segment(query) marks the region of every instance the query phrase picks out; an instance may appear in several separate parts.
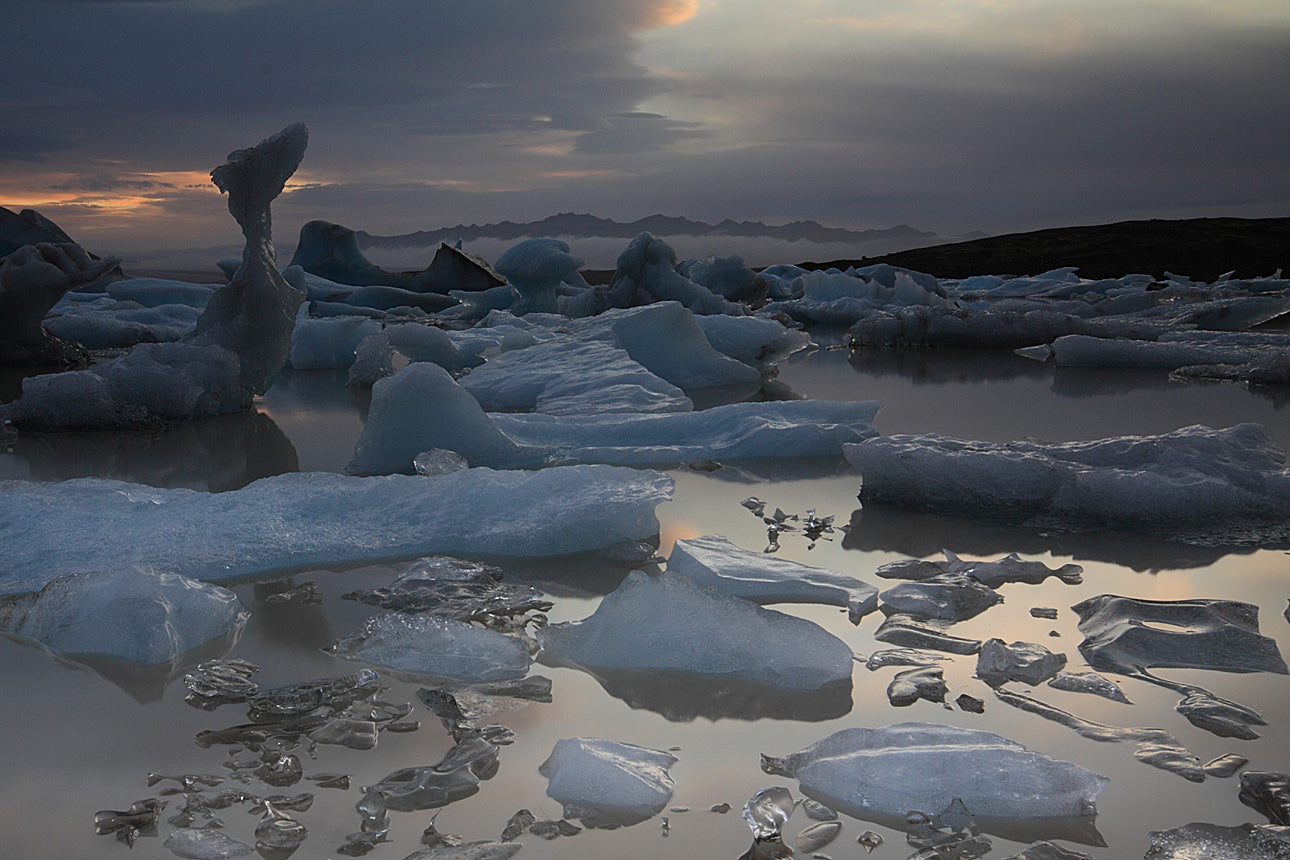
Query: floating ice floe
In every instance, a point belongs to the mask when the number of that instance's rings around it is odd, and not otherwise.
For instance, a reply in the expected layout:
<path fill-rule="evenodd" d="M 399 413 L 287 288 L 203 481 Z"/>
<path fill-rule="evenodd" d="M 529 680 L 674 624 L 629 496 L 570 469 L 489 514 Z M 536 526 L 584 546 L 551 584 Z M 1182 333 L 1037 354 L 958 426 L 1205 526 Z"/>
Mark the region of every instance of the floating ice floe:
<path fill-rule="evenodd" d="M 1154 341 L 1103 338 L 1074 335 L 1058 338 L 1052 343 L 1053 359 L 1058 366 L 1091 367 L 1128 367 L 1172 370 L 1190 365 L 1242 364 L 1258 360 L 1270 351 L 1290 349 L 1290 335 L 1278 334 L 1191 332 L 1164 333 Z"/>
<path fill-rule="evenodd" d="M 943 703 L 948 691 L 943 675 L 943 669 L 939 666 L 922 666 L 897 673 L 887 688 L 887 696 L 890 703 L 896 707 L 908 706 L 921 699 L 937 703 Z"/>
<path fill-rule="evenodd" d="M 291 347 L 288 366 L 297 370 L 305 370 L 347 368 L 355 363 L 359 343 L 366 337 L 381 331 L 380 323 L 365 317 L 335 317 L 316 319 L 306 317 L 298 320 L 291 334 Z"/>
<path fill-rule="evenodd" d="M 1132 704 L 1117 684 L 1094 672 L 1067 672 L 1061 671 L 1047 681 L 1048 686 L 1058 690 L 1097 695 L 1110 700 L 1127 704 Z"/>
<path fill-rule="evenodd" d="M 334 655 L 387 668 L 406 675 L 470 681 L 490 681 L 522 677 L 529 670 L 530 658 L 524 643 L 517 638 L 473 626 L 466 622 L 432 615 L 417 615 L 395 612 L 369 618 L 359 630 L 329 643 L 323 650 Z"/>
<path fill-rule="evenodd" d="M 1150 844 L 1143 860 L 1190 860 L 1202 857 L 1216 860 L 1290 860 L 1290 839 L 1276 829 L 1266 826 L 1247 824 L 1232 827 L 1205 823 L 1191 823 L 1164 831 L 1149 832 Z"/>
<path fill-rule="evenodd" d="M 1079 617 L 1079 627 L 1085 638 L 1078 648 L 1092 668 L 1132 675 L 1153 667 L 1194 668 L 1227 671 L 1288 673 L 1275 640 L 1259 634 L 1258 606 L 1237 601 L 1197 599 L 1174 601 L 1156 601 L 1110 595 L 1101 595 L 1084 600 L 1072 607 Z"/>
<path fill-rule="evenodd" d="M 1139 529 L 1182 540 L 1233 543 L 1283 540 L 1290 536 L 1290 473 L 1285 466 L 1285 456 L 1261 425 L 1241 424 L 1221 431 L 1198 425 L 1159 435 L 1115 437 L 1092 441 L 1048 444 L 1026 441 L 1003 443 L 970 442 L 937 435 L 880 437 L 844 446 L 845 456 L 863 475 L 862 500 L 981 518 L 1074 529 L 1104 528 Z"/>
<path fill-rule="evenodd" d="M 50 650 L 69 657 L 93 655 L 143 664 L 166 664 L 205 645 L 236 636 L 250 614 L 231 591 L 173 573 L 156 573 L 115 563 L 109 572 L 69 574 L 50 579 L 39 592 L 0 605 L 0 631 L 37 641 Z"/>
<path fill-rule="evenodd" d="M 613 592 L 605 597 L 592 615 L 580 621 L 551 625 L 535 632 L 542 649 L 540 660 L 547 663 L 572 665 L 596 674 L 618 670 L 672 673 L 740 679 L 772 687 L 801 691 L 817 690 L 828 685 L 850 684 L 853 653 L 845 643 L 814 623 L 763 608 L 750 602 L 704 589 L 686 577 L 671 572 L 653 577 L 636 570 Z"/>
<path fill-rule="evenodd" d="M 177 341 L 190 332 L 201 312 L 200 308 L 182 304 L 166 304 L 153 307 L 139 307 L 131 303 L 117 303 L 106 306 L 70 307 L 46 318 L 44 322 L 45 328 L 56 337 L 79 344 L 90 350 L 125 348 L 139 343 Z"/>
<path fill-rule="evenodd" d="M 354 474 L 411 473 L 416 455 L 433 448 L 457 451 L 473 466 L 525 468 L 562 463 L 608 463 L 624 465 L 672 464 L 691 460 L 766 457 L 804 457 L 837 455 L 844 443 L 874 436 L 873 419 L 879 408 L 877 402 L 788 401 L 731 404 L 697 412 L 661 413 L 613 413 L 592 415 L 490 414 L 441 367 L 419 362 L 375 384 L 368 418 L 347 469 Z"/>
<path fill-rule="evenodd" d="M 892 307 L 922 306 L 940 309 L 954 308 L 956 304 L 931 276 L 886 266 L 879 270 L 841 272 L 836 270 L 806 272 L 795 279 L 790 288 L 799 297 L 766 305 L 765 313 L 784 313 L 797 320 L 832 325 L 850 325 L 866 317 L 876 310 Z"/>
<path fill-rule="evenodd" d="M 711 535 L 697 538 L 677 540 L 666 565 L 670 572 L 688 577 L 699 585 L 760 604 L 789 603 L 816 603 L 846 607 L 853 623 L 877 608 L 878 593 L 876 588 L 852 577 L 761 553 L 740 549 L 723 537 Z"/>
<path fill-rule="evenodd" d="M 144 307 L 157 307 L 167 305 L 184 305 L 200 309 L 205 308 L 219 287 L 213 284 L 202 284 L 161 278 L 141 277 L 120 280 L 107 285 L 106 294 L 118 302 L 134 302 Z"/>
<path fill-rule="evenodd" d="M 163 490 L 118 481 L 82 479 L 47 485 L 16 481 L 0 482 L 0 503 L 8 514 L 0 523 L 0 542 L 7 556 L 0 577 L 0 593 L 35 591 L 57 575 L 139 566 L 211 581 L 227 581 L 283 568 L 354 563 L 438 553 L 543 556 L 601 549 L 658 535 L 655 505 L 671 497 L 672 480 L 658 473 L 600 466 L 581 466 L 529 472 L 471 469 L 433 477 L 395 476 L 362 479 L 327 473 L 290 473 L 262 479 L 238 490 L 214 494 L 181 489 Z"/>
<path fill-rule="evenodd" d="M 539 767 L 539 772 L 548 779 L 547 795 L 563 805 L 565 819 L 578 819 L 584 826 L 606 828 L 631 825 L 648 819 L 660 813 L 672 797 L 676 785 L 668 769 L 678 761 L 674 755 L 633 745 L 593 738 L 573 738 L 557 742 L 550 755 Z"/>
<path fill-rule="evenodd" d="M 880 593 L 878 597 L 885 611 L 954 622 L 974 617 L 992 606 L 1003 602 L 1003 598 L 990 588 L 960 573 L 943 573 L 934 578 L 902 583 Z"/>
<path fill-rule="evenodd" d="M 1010 582 L 1040 584 L 1050 577 L 1056 577 L 1068 584 L 1080 584 L 1083 568 L 1076 564 L 1065 564 L 1054 570 L 1041 562 L 1022 560 L 1015 552 L 994 561 L 961 559 L 950 550 L 941 550 L 946 558 L 942 561 L 911 559 L 889 563 L 878 568 L 875 572 L 878 577 L 919 581 L 947 574 L 962 574 L 993 589 Z"/>
<path fill-rule="evenodd" d="M 1012 680 L 1035 686 L 1052 678 L 1066 666 L 1066 654 L 1054 653 L 1038 644 L 1025 642 L 1013 642 L 1009 644 L 998 638 L 990 638 L 984 642 L 978 656 L 975 675 L 994 687 Z"/>
<path fill-rule="evenodd" d="M 1110 780 L 1073 763 L 1055 760 L 993 733 L 925 723 L 902 723 L 879 728 L 854 728 L 841 730 L 802 751 L 778 759 L 762 755 L 762 770 L 798 779 L 803 793 L 837 810 L 869 821 L 881 816 L 903 819 L 910 810 L 943 809 L 958 797 L 990 831 L 989 820 L 1034 819 L 1089 819 L 1096 814 L 1095 800 Z"/>
<path fill-rule="evenodd" d="M 978 653 L 982 645 L 982 641 L 953 636 L 930 622 L 901 613 L 893 613 L 888 616 L 874 633 L 874 640 L 913 649 L 927 649 L 965 655 Z M 943 627 L 945 622 L 939 622 Z"/>
<path fill-rule="evenodd" d="M 1010 855 L 1002 860 L 1094 860 L 1088 854 L 1063 848 L 1055 843 L 1047 841 L 1041 841 L 1031 844 L 1018 853 Z"/>

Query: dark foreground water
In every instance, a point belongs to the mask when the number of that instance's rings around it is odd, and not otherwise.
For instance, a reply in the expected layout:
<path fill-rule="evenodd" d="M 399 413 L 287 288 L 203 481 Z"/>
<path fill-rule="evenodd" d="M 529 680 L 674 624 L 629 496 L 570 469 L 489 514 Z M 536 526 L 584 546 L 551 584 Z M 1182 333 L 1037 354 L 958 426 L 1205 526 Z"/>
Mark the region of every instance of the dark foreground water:
<path fill-rule="evenodd" d="M 526 833 L 519 857 L 737 858 L 752 841 L 738 810 L 759 789 L 782 784 L 799 796 L 797 782 L 763 774 L 758 753 L 792 753 L 841 728 L 918 720 L 989 730 L 1106 775 L 1111 782 L 1098 801 L 1097 833 L 1063 844 L 1103 859 L 1141 857 L 1151 831 L 1199 821 L 1230 825 L 1264 820 L 1237 800 L 1237 777 L 1193 783 L 1135 760 L 1131 743 L 1099 743 L 1003 704 L 973 674 L 975 658 L 957 657 L 944 663 L 951 701 L 962 692 L 986 700 L 981 716 L 927 702 L 894 709 L 884 693 L 896 669 L 869 670 L 856 663 L 850 709 L 803 696 L 776 703 L 717 700 L 641 687 L 612 695 L 582 671 L 534 666 L 553 681 L 553 700 L 491 717 L 515 731 L 516 743 L 501 749 L 499 771 L 478 793 L 435 812 L 392 813 L 391 841 L 367 856 L 401 859 L 414 850 L 427 823 L 470 840 L 495 839 L 516 809 L 529 808 L 540 820 L 561 816 L 537 768 L 562 737 L 600 737 L 675 752 L 673 808 L 650 821 L 613 831 L 591 830 L 550 842 Z M 1258 604 L 1262 631 L 1290 653 L 1290 627 L 1282 613 L 1290 592 L 1290 555 L 1280 549 L 1234 551 L 1164 544 L 1127 534 L 1074 537 L 995 528 L 939 517 L 858 508 L 858 476 L 840 462 L 763 464 L 709 473 L 675 470 L 676 500 L 660 507 L 663 556 L 675 539 L 717 532 L 747 550 L 765 546 L 765 527 L 738 503 L 753 494 L 792 514 L 812 508 L 852 527 L 814 545 L 797 535 L 784 536 L 780 555 L 891 586 L 871 575 L 879 565 L 911 556 L 938 557 L 942 547 L 975 559 L 1015 552 L 1053 566 L 1072 561 L 1084 566 L 1084 584 L 1004 585 L 1005 602 L 954 628 L 956 636 L 1034 641 L 1068 654 L 1072 670 L 1084 669 L 1072 604 L 1103 592 L 1150 599 L 1227 598 Z M 133 847 L 94 834 L 93 813 L 159 794 L 147 785 L 147 772 L 229 774 L 221 747 L 198 747 L 195 734 L 244 722 L 242 705 L 201 712 L 183 703 L 182 666 L 173 679 L 60 663 L 37 649 L 0 638 L 0 722 L 5 752 L 0 774 L 0 856 L 18 858 L 171 857 L 161 844 L 179 804 L 172 797 L 157 838 L 141 837 Z M 1290 445 L 1290 415 L 1281 399 L 1234 386 L 1171 383 L 1161 374 L 1062 372 L 1014 356 L 945 352 L 850 357 L 841 351 L 821 351 L 785 362 L 779 380 L 805 398 L 879 399 L 881 433 L 934 432 L 998 441 L 1028 437 L 1054 441 L 1172 430 L 1190 424 L 1263 423 L 1283 447 Z M 343 374 L 286 375 L 262 401 L 259 416 L 222 419 L 160 433 L 20 437 L 0 460 L 0 476 L 47 480 L 96 475 L 220 491 L 285 470 L 339 470 L 352 453 L 365 408 L 344 390 Z M 286 581 L 243 584 L 235 589 L 253 616 L 229 655 L 257 663 L 261 688 L 354 672 L 358 667 L 317 650 L 376 611 L 339 596 L 358 587 L 387 584 L 401 565 L 305 571 Z M 1034 696 L 1097 723 L 1165 728 L 1203 761 L 1238 752 L 1257 770 L 1290 771 L 1290 678 L 1279 675 L 1160 669 L 1169 679 L 1198 685 L 1259 711 L 1267 721 L 1258 740 L 1223 739 L 1191 725 L 1174 710 L 1178 693 L 1116 676 L 1133 705 L 1039 687 Z M 305 772 L 351 773 L 351 789 L 223 785 L 264 794 L 314 792 L 314 806 L 297 816 L 310 830 L 296 858 L 337 857 L 346 834 L 358 830 L 359 788 L 399 768 L 435 764 L 453 742 L 416 698 L 420 684 L 385 677 L 389 701 L 413 703 L 419 731 L 384 735 L 370 752 L 320 745 L 316 761 L 301 753 Z M 600 559 L 579 558 L 503 564 L 510 579 L 537 583 L 553 599 L 552 621 L 583 618 L 627 572 Z M 900 831 L 842 816 L 843 834 L 823 851 L 832 858 L 904 858 L 913 853 Z M 819 622 L 863 656 L 887 646 L 873 640 L 878 613 L 854 626 L 834 607 L 776 607 Z M 237 805 L 221 812 L 227 834 L 250 843 L 258 817 Z M 270 594 L 307 581 L 316 583 L 322 603 L 270 602 Z M 866 829 L 883 835 L 885 843 L 869 856 L 855 840 Z M 994 836 L 993 857 L 1006 857 L 1024 844 Z M 785 828 L 788 841 L 811 822 L 799 809 Z M 1030 607 L 1058 608 L 1056 621 L 1033 618 Z M 709 809 L 722 802 L 733 808 L 724 816 Z M 706 715 L 676 720 L 698 708 Z"/>

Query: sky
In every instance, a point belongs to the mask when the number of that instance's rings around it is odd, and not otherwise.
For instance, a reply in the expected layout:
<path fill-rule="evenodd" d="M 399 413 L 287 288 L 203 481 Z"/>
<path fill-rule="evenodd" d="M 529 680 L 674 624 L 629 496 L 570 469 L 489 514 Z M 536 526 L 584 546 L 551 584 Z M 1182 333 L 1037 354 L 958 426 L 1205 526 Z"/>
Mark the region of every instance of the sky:
<path fill-rule="evenodd" d="M 860 229 L 908 225 L 945 234 L 1012 231 L 1140 218 L 1290 216 L 1290 3 L 1278 0 L 304 0 L 5 0 L 6 68 L 0 91 L 0 206 L 36 208 L 96 253 L 236 245 L 241 238 L 208 174 L 232 152 L 299 120 L 312 131 L 304 163 L 273 208 L 277 241 L 292 247 L 300 224 L 317 217 L 381 235 L 506 219 L 524 221 L 573 210 L 624 221 L 658 213 L 702 219 L 811 220 Z"/>

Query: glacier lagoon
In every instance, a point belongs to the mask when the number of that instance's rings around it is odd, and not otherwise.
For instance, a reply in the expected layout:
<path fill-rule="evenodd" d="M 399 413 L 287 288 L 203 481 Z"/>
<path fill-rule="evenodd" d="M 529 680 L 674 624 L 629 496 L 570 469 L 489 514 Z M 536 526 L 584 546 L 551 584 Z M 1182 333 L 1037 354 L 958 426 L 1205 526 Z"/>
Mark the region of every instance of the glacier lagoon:
<path fill-rule="evenodd" d="M 573 667 L 537 664 L 531 673 L 551 678 L 550 702 L 519 702 L 479 720 L 510 728 L 515 742 L 498 746 L 496 775 L 478 780 L 477 791 L 438 809 L 390 812 L 389 844 L 376 844 L 370 856 L 403 858 L 420 847 L 425 826 L 469 840 L 497 840 L 514 812 L 527 807 L 539 822 L 562 816 L 538 768 L 566 737 L 599 738 L 669 753 L 676 790 L 658 815 L 619 830 L 591 829 L 550 841 L 524 830 L 520 857 L 739 857 L 751 835 L 737 812 L 758 790 L 780 785 L 802 799 L 798 780 L 763 772 L 758 754 L 787 756 L 843 729 L 916 721 L 993 732 L 1039 753 L 1107 776 L 1091 831 L 1039 820 L 985 831 L 1001 859 L 1044 837 L 1098 859 L 1143 856 L 1150 832 L 1197 822 L 1229 826 L 1266 821 L 1239 800 L 1239 775 L 1194 781 L 1135 757 L 1136 741 L 1107 742 L 1007 704 L 976 677 L 974 655 L 939 655 L 950 702 L 963 693 L 984 701 L 984 715 L 925 701 L 894 708 L 885 693 L 900 665 L 869 670 L 857 660 L 848 695 L 711 684 L 668 685 L 635 674 L 601 678 Z M 381 611 L 341 595 L 388 586 L 407 564 L 320 565 L 227 585 L 252 613 L 237 637 L 179 664 L 141 671 L 105 660 L 70 661 L 7 638 L 0 641 L 6 738 L 4 843 L 10 856 L 120 856 L 126 846 L 94 832 L 94 814 L 153 796 L 165 801 L 157 838 L 138 836 L 133 856 L 175 857 L 163 843 L 183 799 L 148 783 L 148 773 L 225 776 L 221 787 L 260 795 L 313 793 L 313 807 L 292 815 L 309 829 L 296 857 L 332 857 L 360 827 L 360 790 L 403 768 L 433 766 L 454 748 L 454 740 L 417 696 L 426 683 L 378 670 L 386 702 L 411 703 L 417 731 L 382 732 L 373 750 L 318 743 L 314 758 L 297 748 L 304 774 L 349 773 L 348 790 L 305 779 L 288 787 L 236 782 L 225 763 L 248 758 L 193 742 L 199 734 L 246 723 L 245 705 L 229 704 L 207 712 L 187 705 L 181 676 L 200 658 L 240 658 L 257 665 L 260 689 L 351 674 L 361 667 L 320 650 Z M 1035 642 L 1069 657 L 1068 671 L 1087 670 L 1078 616 L 1069 607 L 1103 593 L 1151 600 L 1226 599 L 1257 605 L 1260 633 L 1288 652 L 1286 549 L 1175 544 L 1135 533 L 1067 534 L 858 503 L 860 475 L 840 456 L 670 468 L 674 497 L 658 505 L 661 557 L 677 539 L 721 534 L 742 550 L 761 551 L 768 526 L 740 503 L 754 496 L 790 515 L 834 516 L 834 529 L 810 541 L 800 530 L 780 533 L 777 557 L 832 570 L 886 589 L 874 572 L 884 564 L 916 558 L 995 559 L 1012 552 L 1055 568 L 1070 562 L 1083 566 L 1082 582 L 1003 583 L 1004 602 L 949 628 L 959 638 Z M 1282 399 L 1235 385 L 1172 381 L 1165 372 L 1056 367 L 1006 353 L 953 350 L 865 351 L 820 348 L 784 359 L 774 388 L 778 396 L 880 402 L 875 424 L 880 434 L 935 433 L 995 443 L 1027 438 L 1051 442 L 1169 432 L 1198 422 L 1220 427 L 1259 422 L 1283 449 L 1290 445 L 1290 422 Z M 288 371 L 256 403 L 256 414 L 215 417 L 164 430 L 18 436 L 0 458 L 0 475 L 45 481 L 97 476 L 205 491 L 232 491 L 258 478 L 291 471 L 341 472 L 353 454 L 368 403 L 347 391 L 343 371 Z M 1226 738 L 1196 726 L 1176 710 L 1180 692 L 1148 679 L 1111 674 L 1133 705 L 1040 685 L 1007 687 L 1098 726 L 1162 728 L 1202 764 L 1232 752 L 1248 758 L 1250 771 L 1290 770 L 1281 738 L 1290 720 L 1290 679 L 1278 673 L 1156 668 L 1151 674 L 1251 708 L 1266 721 L 1257 739 Z M 491 558 L 508 583 L 541 588 L 552 624 L 587 618 L 635 565 L 589 553 L 543 560 Z M 818 624 L 861 657 L 896 646 L 874 639 L 883 616 L 872 612 L 853 625 L 841 607 L 781 603 L 772 608 Z M 900 821 L 844 815 L 841 835 L 824 850 L 835 858 L 867 856 L 855 839 L 872 830 L 885 840 L 870 856 L 897 858 L 913 854 Z M 226 835 L 252 845 L 261 817 L 245 802 L 219 811 Z M 783 829 L 787 844 L 814 821 L 798 808 Z M 1055 608 L 1057 619 L 1033 616 L 1031 608 Z"/>

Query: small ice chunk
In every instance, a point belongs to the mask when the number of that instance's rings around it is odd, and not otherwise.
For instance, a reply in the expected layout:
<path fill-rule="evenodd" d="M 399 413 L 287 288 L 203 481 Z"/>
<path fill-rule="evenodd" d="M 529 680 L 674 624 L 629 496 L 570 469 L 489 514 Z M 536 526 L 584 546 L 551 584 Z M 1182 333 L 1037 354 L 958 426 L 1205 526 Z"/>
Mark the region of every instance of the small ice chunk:
<path fill-rule="evenodd" d="M 1250 726 L 1267 724 L 1260 714 L 1250 708 L 1217 696 L 1201 688 L 1190 688 L 1176 706 L 1176 710 L 1193 724 L 1220 737 L 1232 737 L 1249 740 L 1260 737 Z"/>
<path fill-rule="evenodd" d="M 95 831 L 97 835 L 115 834 L 118 839 L 127 843 L 132 847 L 137 836 L 156 836 L 157 817 L 166 803 L 155 798 L 148 798 L 134 802 L 127 810 L 102 810 L 95 813 L 94 817 Z"/>
<path fill-rule="evenodd" d="M 411 615 L 395 612 L 370 618 L 359 630 L 327 645 L 323 650 L 340 657 L 366 662 L 411 675 L 475 681 L 483 681 L 522 677 L 529 670 L 530 662 L 528 651 L 521 640 L 463 622 L 431 615 Z"/>
<path fill-rule="evenodd" d="M 508 860 L 521 850 L 523 844 L 516 842 L 497 842 L 482 841 L 453 845 L 440 845 L 416 851 L 407 856 L 404 860 Z"/>
<path fill-rule="evenodd" d="M 1132 704 L 1118 685 L 1101 675 L 1094 672 L 1060 672 L 1047 681 L 1047 685 L 1055 689 L 1072 692 L 1086 693 L 1101 696 L 1110 700 L 1128 704 Z"/>
<path fill-rule="evenodd" d="M 851 682 L 852 652 L 844 642 L 812 622 L 768 610 L 751 603 L 702 588 L 686 577 L 668 572 L 654 578 L 635 570 L 606 598 L 592 615 L 581 621 L 551 625 L 536 632 L 546 662 L 571 664 L 594 672 L 605 670 L 667 671 L 742 679 L 785 689 L 816 690 L 831 684 Z"/>
<path fill-rule="evenodd" d="M 246 856 L 255 853 L 255 847 L 231 837 L 219 830 L 205 828 L 201 829 L 176 829 L 169 834 L 162 844 L 176 856 L 193 860 L 227 860 L 231 858 Z"/>
<path fill-rule="evenodd" d="M 386 808 L 396 811 L 418 811 L 442 807 L 479 792 L 479 778 L 468 765 L 442 770 L 435 766 L 405 768 L 394 771 L 367 790 L 383 795 Z"/>
<path fill-rule="evenodd" d="M 1094 860 L 1090 856 L 1084 853 L 1066 849 L 1052 842 L 1046 841 L 1042 841 L 1030 844 L 1021 851 L 1006 858 L 1003 860 Z"/>
<path fill-rule="evenodd" d="M 1266 817 L 1270 824 L 1278 826 L 1290 826 L 1290 774 L 1266 771 L 1246 771 L 1241 774 L 1239 797 L 1242 803 Z"/>
<path fill-rule="evenodd" d="M 697 538 L 677 540 L 668 562 L 668 571 L 686 576 L 700 585 L 763 605 L 777 603 L 816 603 L 846 607 L 854 623 L 877 607 L 878 593 L 875 587 L 846 575 L 741 549 L 721 536 L 709 535 Z"/>
<path fill-rule="evenodd" d="M 814 824 L 802 830 L 795 839 L 798 850 L 807 853 L 817 851 L 834 841 L 841 831 L 843 826 L 840 822 L 833 821 Z"/>
<path fill-rule="evenodd" d="M 804 798 L 800 800 L 800 805 L 806 815 L 810 818 L 817 821 L 835 821 L 838 817 L 838 813 L 823 804 L 809 798 Z"/>
<path fill-rule="evenodd" d="M 1226 778 L 1233 775 L 1248 763 L 1248 759 L 1241 755 L 1229 753 L 1206 762 L 1203 767 L 1207 776 L 1218 778 Z"/>
<path fill-rule="evenodd" d="M 1096 812 L 1095 800 L 1109 780 L 1072 763 L 1055 760 L 993 733 L 925 723 L 902 723 L 874 729 L 854 728 L 841 730 L 802 751 L 777 760 L 763 755 L 763 770 L 799 779 L 803 792 L 843 812 L 858 817 L 877 815 L 903 816 L 910 810 L 945 807 L 957 796 L 979 817 L 999 819 L 1038 819 L 1093 816 Z"/>
<path fill-rule="evenodd" d="M 874 639 L 881 642 L 916 649 L 927 649 L 965 655 L 978 653 L 982 645 L 982 641 L 957 637 L 923 623 L 911 616 L 900 614 L 893 614 L 888 616 L 874 633 Z"/>
<path fill-rule="evenodd" d="M 935 665 L 949 658 L 945 655 L 911 648 L 898 648 L 877 651 L 870 655 L 865 662 L 866 668 L 872 671 L 889 666 L 922 666 Z"/>
<path fill-rule="evenodd" d="M 588 827 L 614 827 L 639 823 L 661 812 L 672 797 L 675 785 L 668 769 L 678 761 L 669 753 L 596 738 L 574 738 L 557 741 L 550 756 L 539 766 L 539 773 L 548 779 L 547 795 L 564 805 L 565 818 L 576 818 Z"/>
<path fill-rule="evenodd" d="M 118 565 L 113 572 L 73 574 L 53 579 L 36 594 L 0 606 L 0 631 L 37 641 L 52 651 L 66 655 L 98 655 L 149 665 L 166 664 L 199 647 L 237 634 L 250 614 L 230 590 L 172 573 L 159 573 Z"/>
<path fill-rule="evenodd" d="M 932 702 L 943 703 L 947 692 L 947 686 L 943 676 L 943 669 L 939 666 L 927 666 L 907 670 L 897 673 L 887 689 L 887 695 L 890 703 L 897 708 L 911 705 L 920 699 L 925 699 Z"/>
<path fill-rule="evenodd" d="M 241 659 L 205 661 L 183 677 L 183 684 L 190 691 L 185 700 L 190 705 L 209 710 L 227 703 L 243 702 L 258 692 L 258 684 L 249 678 L 259 672 L 259 667 Z"/>
<path fill-rule="evenodd" d="M 1003 602 L 1003 598 L 992 589 L 960 574 L 941 574 L 935 578 L 914 582 L 905 582 L 879 593 L 878 598 L 889 612 L 901 613 L 923 618 L 932 618 L 953 622 L 961 621 L 974 617 L 992 606 Z"/>
<path fill-rule="evenodd" d="M 976 714 L 984 713 L 984 701 L 965 693 L 958 696 L 955 701 L 960 710 Z"/>
<path fill-rule="evenodd" d="M 780 839 L 782 828 L 792 814 L 795 804 L 792 796 L 788 789 L 776 786 L 758 791 L 745 805 L 742 816 L 752 831 L 756 841 Z"/>
<path fill-rule="evenodd" d="M 1008 644 L 998 638 L 992 638 L 984 642 L 978 656 L 976 675 L 990 685 L 995 686 L 1011 681 L 1018 681 L 1035 686 L 1053 677 L 1066 666 L 1067 658 L 1065 654 L 1056 654 L 1038 644 L 1018 641 Z"/>

